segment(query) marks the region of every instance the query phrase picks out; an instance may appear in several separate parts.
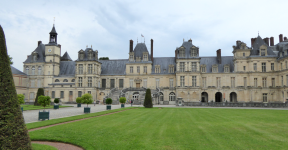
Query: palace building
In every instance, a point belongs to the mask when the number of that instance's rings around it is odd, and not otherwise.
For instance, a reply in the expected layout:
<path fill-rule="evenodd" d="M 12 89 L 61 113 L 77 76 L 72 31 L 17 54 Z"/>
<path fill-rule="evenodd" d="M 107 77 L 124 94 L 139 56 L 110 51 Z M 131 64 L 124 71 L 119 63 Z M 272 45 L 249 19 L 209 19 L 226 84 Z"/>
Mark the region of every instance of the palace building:
<path fill-rule="evenodd" d="M 199 48 L 191 40 L 185 41 L 176 48 L 174 57 L 153 57 L 153 39 L 151 39 L 151 51 L 149 52 L 145 43 L 137 43 L 135 47 L 131 39 L 128 51 L 130 55 L 123 59 L 99 60 L 98 55 L 102 51 L 91 48 L 82 49 L 78 51 L 78 60 L 72 60 L 66 51 L 61 57 L 61 45 L 57 43 L 58 36 L 54 24 L 47 44 L 38 41 L 38 45 L 34 51 L 30 54 L 24 62 L 23 69 L 23 73 L 14 68 L 14 80 L 16 85 L 22 83 L 18 87 L 17 92 L 25 95 L 26 102 L 34 102 L 38 88 L 44 88 L 45 94 L 53 98 L 60 98 L 63 103 L 75 103 L 76 98 L 85 93 L 90 93 L 93 97 L 93 99 L 102 102 L 105 98 L 109 97 L 113 99 L 113 103 L 117 103 L 118 98 L 124 96 L 129 100 L 134 99 L 136 104 L 140 104 L 144 102 L 145 93 L 147 88 L 151 89 L 154 104 L 175 104 L 176 98 L 182 98 L 184 102 L 261 102 L 285 102 L 288 97 L 288 67 L 287 63 L 288 59 L 288 39 L 281 34 L 279 36 L 279 43 L 274 44 L 274 37 L 262 39 L 259 35 L 255 38 L 251 38 L 251 46 L 241 41 L 237 41 L 231 50 L 234 56 L 221 56 L 221 49 L 216 51 L 216 56 L 208 57 L 203 57 L 199 56 Z"/>

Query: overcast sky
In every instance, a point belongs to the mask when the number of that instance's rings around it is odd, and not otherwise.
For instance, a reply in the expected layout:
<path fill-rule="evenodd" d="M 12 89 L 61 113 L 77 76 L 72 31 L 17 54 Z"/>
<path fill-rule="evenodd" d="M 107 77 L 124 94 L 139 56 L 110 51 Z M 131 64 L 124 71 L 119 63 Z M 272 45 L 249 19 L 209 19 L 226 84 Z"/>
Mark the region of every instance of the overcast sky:
<path fill-rule="evenodd" d="M 209 1 L 175 0 L 145 0 L 129 1 L 123 0 L 119 1 L 113 0 L 96 1 L 92 2 L 64 0 L 58 1 L 44 0 L 46 1 L 34 1 L 24 0 L 14 1 L 2 0 L 0 3 L 0 24 L 3 28 L 5 33 L 8 51 L 8 54 L 13 57 L 13 66 L 22 71 L 23 71 L 23 63 L 26 59 L 37 46 L 37 43 L 40 39 L 44 44 L 48 43 L 49 35 L 53 25 L 53 18 L 55 17 L 55 25 L 58 36 L 58 44 L 62 45 L 62 55 L 67 51 L 72 59 L 75 60 L 80 49 L 85 49 L 87 45 L 99 51 L 99 57 L 108 57 L 111 59 L 128 59 L 129 43 L 130 38 L 134 41 L 134 48 L 136 45 L 138 36 L 138 42 L 144 42 L 144 38 L 140 38 L 142 33 L 145 38 L 145 42 L 150 52 L 150 39 L 154 39 L 154 57 L 174 57 L 176 47 L 180 47 L 184 40 L 192 39 L 194 44 L 200 48 L 200 56 L 216 56 L 216 49 L 222 49 L 222 56 L 232 56 L 232 46 L 239 40 L 244 41 L 249 46 L 251 46 L 251 38 L 258 36 L 258 30 L 262 38 L 274 36 L 275 44 L 279 42 L 279 33 L 288 36 L 288 19 L 287 0 L 270 1 L 262 0 L 257 1 L 247 0 L 213 0 Z"/>

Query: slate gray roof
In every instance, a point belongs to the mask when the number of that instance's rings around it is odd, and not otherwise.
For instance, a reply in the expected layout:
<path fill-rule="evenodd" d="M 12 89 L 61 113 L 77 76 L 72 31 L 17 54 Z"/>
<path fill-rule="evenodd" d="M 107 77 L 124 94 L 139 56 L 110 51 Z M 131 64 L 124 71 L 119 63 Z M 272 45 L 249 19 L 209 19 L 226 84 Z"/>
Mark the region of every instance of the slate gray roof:
<path fill-rule="evenodd" d="M 273 49 L 268 46 L 260 36 L 258 36 L 253 44 L 252 49 L 250 55 L 251 56 L 255 55 L 260 57 L 264 57 L 263 56 L 259 56 L 260 49 L 259 51 L 259 49 L 261 45 L 263 45 L 267 46 L 267 55 L 272 55 L 276 56 L 276 55 L 273 51 Z"/>
<path fill-rule="evenodd" d="M 177 58 L 199 58 L 199 50 L 197 56 L 198 57 L 191 57 L 190 52 L 190 48 L 193 46 L 197 47 L 191 43 L 193 42 L 185 41 L 184 41 L 181 46 L 176 49 L 177 53 Z M 185 49 L 185 57 L 179 57 L 179 48 L 183 46 Z"/>
<path fill-rule="evenodd" d="M 19 70 L 10 65 L 12 73 L 13 74 L 24 75 L 28 76 L 23 72 L 22 72 Z"/>
<path fill-rule="evenodd" d="M 60 71 L 59 76 L 75 76 L 75 64 L 77 64 L 73 61 L 60 61 Z"/>
<path fill-rule="evenodd" d="M 53 27 L 50 33 L 49 34 L 53 33 L 51 34 L 57 34 L 54 24 Z"/>
<path fill-rule="evenodd" d="M 95 56 L 97 52 L 98 54 L 98 52 L 96 49 L 95 51 L 91 48 L 86 48 L 84 51 L 83 49 L 84 53 L 84 59 L 82 60 L 79 59 L 79 56 L 78 59 L 76 61 L 92 61 L 90 60 L 88 58 L 88 51 L 91 50 L 93 51 L 93 55 Z M 97 58 L 96 57 L 93 57 L 92 62 L 94 60 L 98 61 L 97 60 Z M 79 53 L 82 49 L 78 52 L 79 55 Z"/>
<path fill-rule="evenodd" d="M 115 60 L 100 60 L 98 61 L 102 63 L 101 66 L 101 75 L 125 75 L 126 69 L 126 63 L 130 62 L 129 61 L 128 59 L 117 59 Z"/>
<path fill-rule="evenodd" d="M 61 61 L 72 61 L 72 60 L 67 52 L 67 50 L 61 58 Z"/>
<path fill-rule="evenodd" d="M 224 65 L 229 64 L 230 68 L 230 72 L 233 72 L 234 70 L 233 56 L 222 56 L 221 59 L 221 64 L 218 64 L 217 58 L 216 56 L 214 57 L 201 57 L 200 61 L 200 65 L 205 64 L 206 66 L 206 71 L 207 73 L 211 73 L 212 71 L 212 66 L 215 64 L 219 65 L 218 66 L 218 71 L 219 73 L 223 73 L 224 71 Z"/>
<path fill-rule="evenodd" d="M 284 50 L 285 52 L 286 50 L 286 54 L 288 54 L 288 40 L 284 40 L 286 41 L 283 41 L 275 45 L 277 51 L 279 51 L 277 55 L 279 58 L 280 60 L 282 58 L 287 56 L 288 55 L 285 56 Z M 283 56 L 280 56 L 280 52 L 282 55 Z"/>
<path fill-rule="evenodd" d="M 148 59 L 150 62 L 151 58 L 151 57 L 145 43 L 137 43 L 137 45 L 135 47 L 133 53 L 134 51 L 134 60 L 136 60 L 136 57 L 140 57 L 142 61 L 144 59 L 142 58 L 143 56 L 143 52 L 148 52 L 148 56 L 149 54 Z"/>
<path fill-rule="evenodd" d="M 153 60 L 152 70 L 152 74 L 176 74 L 174 73 L 169 73 L 169 65 L 174 65 L 174 72 L 176 72 L 176 68 L 175 57 L 154 57 Z M 155 65 L 160 65 L 160 70 L 161 70 L 160 72 L 162 73 L 155 73 Z M 166 69 L 166 71 L 163 70 Z"/>
<path fill-rule="evenodd" d="M 45 62 L 45 45 L 41 43 L 28 57 L 24 62 L 25 63 L 41 62 Z M 33 52 L 37 52 L 38 53 L 37 58 L 36 62 L 35 60 L 34 62 L 32 56 Z"/>

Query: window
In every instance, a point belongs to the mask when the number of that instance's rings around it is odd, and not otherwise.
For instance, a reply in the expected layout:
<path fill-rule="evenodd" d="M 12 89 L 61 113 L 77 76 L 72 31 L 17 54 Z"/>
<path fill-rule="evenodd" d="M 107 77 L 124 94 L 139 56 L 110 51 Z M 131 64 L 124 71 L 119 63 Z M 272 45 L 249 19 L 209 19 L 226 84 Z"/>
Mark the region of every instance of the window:
<path fill-rule="evenodd" d="M 146 88 L 147 88 L 147 79 L 143 79 L 143 87 Z"/>
<path fill-rule="evenodd" d="M 271 70 L 274 71 L 274 63 L 271 63 Z"/>
<path fill-rule="evenodd" d="M 48 75 L 50 75 L 50 71 L 48 71 Z"/>
<path fill-rule="evenodd" d="M 267 102 L 267 93 L 263 93 L 263 102 Z"/>
<path fill-rule="evenodd" d="M 119 79 L 119 88 L 123 88 L 123 79 Z"/>
<path fill-rule="evenodd" d="M 137 66 L 137 73 L 140 73 L 140 66 Z"/>
<path fill-rule="evenodd" d="M 192 76 L 192 87 L 196 87 L 196 76 Z"/>
<path fill-rule="evenodd" d="M 225 67 L 224 68 L 224 72 L 229 73 L 229 67 L 227 66 Z"/>
<path fill-rule="evenodd" d="M 266 63 L 262 63 L 262 72 L 266 72 Z"/>
<path fill-rule="evenodd" d="M 131 65 L 130 69 L 130 73 L 133 73 L 133 67 Z"/>
<path fill-rule="evenodd" d="M 78 77 L 78 87 L 82 87 L 82 77 Z"/>
<path fill-rule="evenodd" d="M 64 79 L 63 82 L 68 82 L 68 80 L 66 79 Z"/>
<path fill-rule="evenodd" d="M 92 77 L 88 77 L 88 87 L 92 87 Z"/>
<path fill-rule="evenodd" d="M 52 91 L 51 95 L 53 99 L 54 97 L 55 99 L 55 91 Z"/>
<path fill-rule="evenodd" d="M 159 85 L 160 79 L 156 79 L 156 88 L 159 88 Z"/>
<path fill-rule="evenodd" d="M 72 79 L 71 82 L 75 82 L 75 79 Z"/>
<path fill-rule="evenodd" d="M 185 57 L 185 50 L 181 49 L 183 50 L 180 50 L 180 55 L 178 56 L 182 57 Z"/>
<path fill-rule="evenodd" d="M 29 74 L 29 67 L 26 67 L 26 71 L 25 69 L 26 72 L 25 72 L 28 76 Z"/>
<path fill-rule="evenodd" d="M 257 87 L 257 78 L 254 78 L 254 87 Z"/>
<path fill-rule="evenodd" d="M 267 78 L 262 78 L 262 87 L 267 87 Z"/>
<path fill-rule="evenodd" d="M 247 85 L 247 77 L 244 77 L 244 86 L 246 89 Z"/>
<path fill-rule="evenodd" d="M 145 54 L 143 59 L 144 61 L 148 61 L 148 59 L 147 54 Z"/>
<path fill-rule="evenodd" d="M 78 74 L 83 74 L 83 64 L 79 64 L 78 70 Z"/>
<path fill-rule="evenodd" d="M 30 95 L 30 100 L 33 100 L 34 98 L 34 92 L 31 92 Z"/>
<path fill-rule="evenodd" d="M 130 87 L 133 87 L 133 79 L 130 79 Z"/>
<path fill-rule="evenodd" d="M 196 57 L 197 55 L 197 50 L 196 49 L 192 49 L 191 52 L 191 57 Z"/>
<path fill-rule="evenodd" d="M 42 75 L 42 69 L 40 65 L 38 68 L 38 75 Z M 286 64 L 287 66 L 287 63 Z M 287 67 L 286 66 L 286 68 L 287 68 Z"/>
<path fill-rule="evenodd" d="M 160 92 L 159 95 L 159 99 L 160 101 L 164 101 L 164 97 L 162 92 Z"/>
<path fill-rule="evenodd" d="M 60 98 L 64 98 L 64 91 L 61 91 L 60 94 Z"/>
<path fill-rule="evenodd" d="M 243 53 L 243 57 L 245 57 L 245 53 Z"/>
<path fill-rule="evenodd" d="M 281 76 L 281 85 L 283 88 L 284 85 L 283 76 Z"/>
<path fill-rule="evenodd" d="M 283 69 L 282 64 L 281 62 L 281 71 Z M 32 67 L 32 71 L 33 73 L 33 69 Z"/>
<path fill-rule="evenodd" d="M 88 59 L 91 60 L 93 59 L 93 54 L 92 50 L 91 50 L 88 55 Z"/>
<path fill-rule="evenodd" d="M 253 66 L 254 71 L 257 71 L 257 63 L 254 63 Z"/>
<path fill-rule="evenodd" d="M 231 77 L 231 88 L 235 88 L 235 77 Z"/>
<path fill-rule="evenodd" d="M 92 65 L 93 64 L 88 64 L 88 74 L 92 74 L 92 67 L 93 69 Z"/>
<path fill-rule="evenodd" d="M 272 78 L 272 87 L 275 87 L 275 78 Z"/>
<path fill-rule="evenodd" d="M 174 81 L 175 80 L 171 79 L 169 81 L 169 87 L 172 88 L 173 88 L 173 85 Z"/>
<path fill-rule="evenodd" d="M 106 79 L 102 79 L 102 88 L 106 88 Z"/>
<path fill-rule="evenodd" d="M 180 76 L 180 86 L 183 87 L 185 86 L 185 77 L 184 76 Z"/>
<path fill-rule="evenodd" d="M 33 78 L 31 81 L 31 87 L 34 87 L 35 86 L 35 82 Z"/>
<path fill-rule="evenodd" d="M 185 63 L 184 62 L 180 62 L 180 72 L 184 72 L 185 67 Z"/>
<path fill-rule="evenodd" d="M 174 66 L 170 66 L 169 69 L 169 73 L 174 73 Z"/>
<path fill-rule="evenodd" d="M 42 83 L 41 85 L 41 79 L 38 79 L 37 83 L 37 87 L 41 87 Z"/>
<path fill-rule="evenodd" d="M 156 66 L 155 69 L 155 73 L 160 73 L 160 66 Z"/>
<path fill-rule="evenodd" d="M 91 91 L 89 91 L 88 92 L 91 96 Z"/>
<path fill-rule="evenodd" d="M 196 72 L 197 70 L 196 62 L 192 62 L 192 72 Z"/>
<path fill-rule="evenodd" d="M 147 66 L 144 66 L 144 73 L 147 73 Z"/>
<path fill-rule="evenodd" d="M 265 49 L 261 49 L 261 56 L 265 56 Z"/>
<path fill-rule="evenodd" d="M 110 88 L 115 88 L 115 79 L 110 79 Z"/>
<path fill-rule="evenodd" d="M 133 61 L 134 59 L 133 55 L 130 55 L 130 61 Z"/>
<path fill-rule="evenodd" d="M 33 65 L 32 70 L 32 75 L 35 75 L 35 67 Z"/>
<path fill-rule="evenodd" d="M 78 91 L 78 97 L 81 97 L 82 95 L 82 91 Z"/>
<path fill-rule="evenodd" d="M 246 66 L 243 66 L 243 71 L 246 71 Z"/>
<path fill-rule="evenodd" d="M 203 88 L 206 88 L 206 77 L 203 77 L 202 80 L 202 84 Z"/>
<path fill-rule="evenodd" d="M 216 77 L 217 84 L 217 88 L 220 88 L 221 86 L 221 78 L 220 77 Z"/>
<path fill-rule="evenodd" d="M 213 72 L 216 73 L 217 73 L 217 67 L 213 67 Z"/>
<path fill-rule="evenodd" d="M 56 79 L 55 82 L 60 82 L 59 79 Z"/>
<path fill-rule="evenodd" d="M 171 92 L 169 95 L 169 101 L 175 101 L 176 98 L 175 93 Z"/>

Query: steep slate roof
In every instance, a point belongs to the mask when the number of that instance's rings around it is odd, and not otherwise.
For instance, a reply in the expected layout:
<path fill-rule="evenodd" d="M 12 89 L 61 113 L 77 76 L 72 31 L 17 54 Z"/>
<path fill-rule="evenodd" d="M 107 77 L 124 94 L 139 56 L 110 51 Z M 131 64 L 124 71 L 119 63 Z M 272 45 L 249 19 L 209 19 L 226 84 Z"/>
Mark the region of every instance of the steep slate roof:
<path fill-rule="evenodd" d="M 125 75 L 126 69 L 126 63 L 130 62 L 129 61 L 128 59 L 117 59 L 115 60 L 100 60 L 98 61 L 102 63 L 101 66 L 101 75 Z"/>
<path fill-rule="evenodd" d="M 12 73 L 13 74 L 24 75 L 28 76 L 26 74 L 22 72 L 10 65 Z"/>
<path fill-rule="evenodd" d="M 268 46 L 260 36 L 258 36 L 253 44 L 252 49 L 250 55 L 250 56 L 254 56 L 252 55 L 262 57 L 264 56 L 259 56 L 260 49 L 259 51 L 259 49 L 261 45 L 265 45 L 267 48 L 267 52 L 268 56 L 271 55 L 269 56 L 273 55 L 276 56 L 276 55 L 273 51 L 273 49 Z"/>
<path fill-rule="evenodd" d="M 27 56 L 29 57 L 23 62 L 26 63 L 30 63 L 34 62 L 32 56 L 32 54 L 33 52 L 37 52 L 38 54 L 36 62 L 45 62 L 45 45 L 41 43 L 42 44 L 38 44 L 40 45 L 31 53 L 31 55 Z"/>
<path fill-rule="evenodd" d="M 153 60 L 152 70 L 152 74 L 175 74 L 176 70 L 176 68 L 175 57 L 154 57 Z M 155 73 L 155 65 L 160 65 L 161 73 Z M 174 73 L 169 73 L 169 65 L 174 65 Z M 163 70 L 166 69 L 166 71 Z"/>
<path fill-rule="evenodd" d="M 186 41 L 184 42 L 183 42 L 181 46 L 177 48 L 177 58 L 199 58 L 199 57 L 199 51 L 197 55 L 198 55 L 197 57 L 191 57 L 190 54 L 190 48 L 193 46 L 197 47 L 191 43 L 193 42 Z M 183 46 L 185 49 L 185 57 L 179 57 L 179 48 Z"/>
<path fill-rule="evenodd" d="M 230 68 L 230 72 L 233 72 L 234 71 L 233 56 L 222 56 L 221 59 L 221 64 L 218 64 L 217 58 L 216 56 L 214 57 L 201 57 L 200 61 L 200 65 L 205 64 L 206 66 L 206 71 L 207 73 L 211 73 L 212 71 L 212 65 L 213 65 L 217 64 L 218 66 L 218 71 L 219 73 L 223 73 L 224 71 L 224 65 L 229 64 Z"/>
<path fill-rule="evenodd" d="M 151 58 L 151 57 L 145 43 L 137 43 L 136 48 L 135 46 L 133 53 L 134 51 L 134 58 L 136 61 L 136 57 L 140 57 L 142 61 L 143 57 L 142 59 L 143 55 L 143 52 L 148 52 L 148 56 L 149 54 L 148 59 L 150 62 Z"/>
<path fill-rule="evenodd" d="M 61 58 L 61 61 L 72 61 L 72 60 L 67 52 L 67 50 Z"/>
<path fill-rule="evenodd" d="M 75 64 L 77 64 L 73 61 L 60 61 L 60 69 L 59 76 L 75 76 Z"/>
<path fill-rule="evenodd" d="M 51 34 L 57 34 L 54 24 L 53 27 L 50 33 L 49 34 L 53 33 Z"/>
<path fill-rule="evenodd" d="M 88 60 L 88 51 L 91 50 L 93 51 L 94 55 L 95 56 L 98 51 L 96 49 L 95 51 L 91 48 L 86 48 L 84 51 L 84 59 L 83 60 L 79 60 L 79 56 L 76 61 L 92 61 L 90 60 Z M 92 60 L 97 60 L 94 56 L 94 58 Z M 79 54 L 79 53 L 81 50 L 77 53 Z"/>
<path fill-rule="evenodd" d="M 286 51 L 286 54 L 288 54 L 288 40 L 284 40 L 286 41 L 283 41 L 275 45 L 276 48 L 278 52 L 277 56 L 280 57 L 277 59 L 280 59 L 284 57 L 287 57 L 287 55 L 285 55 L 284 51 Z M 283 56 L 280 56 L 280 52 L 282 55 Z"/>

